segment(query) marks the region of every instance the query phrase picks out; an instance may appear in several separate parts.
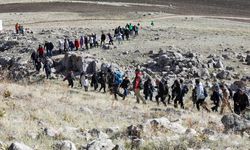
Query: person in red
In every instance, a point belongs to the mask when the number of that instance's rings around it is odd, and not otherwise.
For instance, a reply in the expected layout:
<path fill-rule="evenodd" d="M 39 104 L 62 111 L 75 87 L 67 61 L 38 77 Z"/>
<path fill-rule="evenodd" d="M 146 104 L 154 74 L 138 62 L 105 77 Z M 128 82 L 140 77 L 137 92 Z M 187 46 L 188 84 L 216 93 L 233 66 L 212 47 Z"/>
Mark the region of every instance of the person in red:
<path fill-rule="evenodd" d="M 15 26 L 16 34 L 19 34 L 19 28 L 20 26 L 17 22 Z"/>
<path fill-rule="evenodd" d="M 144 98 L 142 97 L 144 96 L 141 96 L 140 92 L 143 88 L 143 85 L 141 77 L 142 74 L 139 69 L 136 69 L 135 74 L 136 75 L 134 80 L 133 83 L 133 87 L 137 101 L 137 103 L 140 103 L 140 99 L 145 105 L 146 103 L 146 102 Z"/>
<path fill-rule="evenodd" d="M 39 47 L 37 51 L 40 58 L 44 57 L 44 49 L 40 44 Z"/>
<path fill-rule="evenodd" d="M 75 44 L 76 50 L 78 50 L 80 46 L 80 43 L 78 39 L 75 39 Z"/>

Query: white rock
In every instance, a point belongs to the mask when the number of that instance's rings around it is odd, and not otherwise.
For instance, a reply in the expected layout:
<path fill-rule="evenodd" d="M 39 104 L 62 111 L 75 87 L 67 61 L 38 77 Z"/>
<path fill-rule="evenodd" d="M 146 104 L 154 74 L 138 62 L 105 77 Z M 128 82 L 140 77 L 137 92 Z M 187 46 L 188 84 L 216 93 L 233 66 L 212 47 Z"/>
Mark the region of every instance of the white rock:
<path fill-rule="evenodd" d="M 97 139 L 93 141 L 88 144 L 87 145 L 87 150 L 112 150 L 115 146 L 111 140 L 109 139 L 102 138 L 104 139 L 97 138 L 99 139 Z"/>
<path fill-rule="evenodd" d="M 9 150 L 33 150 L 33 149 L 22 143 L 14 142 L 16 143 L 12 143 L 8 149 Z"/>
<path fill-rule="evenodd" d="M 54 150 L 77 150 L 75 144 L 68 140 L 64 140 L 66 141 L 61 141 L 55 144 Z"/>
<path fill-rule="evenodd" d="M 51 137 L 55 137 L 59 135 L 60 133 L 60 132 L 52 128 L 45 128 L 44 131 L 47 136 Z"/>

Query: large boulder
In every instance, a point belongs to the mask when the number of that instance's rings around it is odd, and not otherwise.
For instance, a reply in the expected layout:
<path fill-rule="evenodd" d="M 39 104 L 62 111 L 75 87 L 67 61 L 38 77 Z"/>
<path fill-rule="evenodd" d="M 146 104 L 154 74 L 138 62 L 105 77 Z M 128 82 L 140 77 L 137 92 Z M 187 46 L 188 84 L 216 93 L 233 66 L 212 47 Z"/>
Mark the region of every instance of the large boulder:
<path fill-rule="evenodd" d="M 56 144 L 55 144 L 53 149 L 56 150 L 77 150 L 75 144 L 70 141 L 66 140 L 64 141 L 57 142 Z"/>
<path fill-rule="evenodd" d="M 72 70 L 76 72 L 86 72 L 87 74 L 91 74 L 97 72 L 98 68 L 100 68 L 99 62 L 95 59 L 92 56 L 88 55 L 77 54 L 73 52 L 67 52 L 64 57 L 59 64 L 61 65 L 61 67 L 57 67 L 59 72 L 65 69 L 68 70 Z"/>
<path fill-rule="evenodd" d="M 1 56 L 0 59 L 0 65 L 4 67 L 4 68 L 10 65 L 12 58 L 7 56 Z"/>
<path fill-rule="evenodd" d="M 9 150 L 33 150 L 33 149 L 26 145 L 22 143 L 14 142 L 16 143 L 12 143 L 8 149 Z"/>
<path fill-rule="evenodd" d="M 214 64 L 214 68 L 224 68 L 224 66 L 221 60 L 217 60 Z"/>
<path fill-rule="evenodd" d="M 109 139 L 103 138 L 99 138 L 87 144 L 86 149 L 89 150 L 112 150 L 115 146 L 111 140 Z"/>
<path fill-rule="evenodd" d="M 230 80 L 232 76 L 230 72 L 226 70 L 222 70 L 218 72 L 216 76 L 218 79 L 226 79 Z"/>
<path fill-rule="evenodd" d="M 235 132 L 238 132 L 243 133 L 245 131 L 250 131 L 250 121 L 236 114 L 227 114 L 229 115 L 224 115 L 221 120 L 225 128 L 225 130 L 226 132 L 231 130 Z"/>
<path fill-rule="evenodd" d="M 146 121 L 145 126 L 145 132 L 148 128 L 150 130 L 155 129 L 159 129 L 159 130 L 163 129 L 167 129 L 175 133 L 179 134 L 183 134 L 185 133 L 187 129 L 180 124 L 176 122 L 171 123 L 167 118 L 163 117 L 161 118 L 151 119 Z"/>

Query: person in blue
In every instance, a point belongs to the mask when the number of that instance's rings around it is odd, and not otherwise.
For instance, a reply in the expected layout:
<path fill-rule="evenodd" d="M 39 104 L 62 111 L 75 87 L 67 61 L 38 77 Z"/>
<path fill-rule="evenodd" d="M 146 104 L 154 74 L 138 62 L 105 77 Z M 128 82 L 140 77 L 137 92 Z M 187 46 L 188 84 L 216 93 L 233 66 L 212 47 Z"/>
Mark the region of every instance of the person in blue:
<path fill-rule="evenodd" d="M 123 73 L 119 70 L 118 70 L 114 72 L 114 81 L 113 85 L 114 83 L 113 88 L 113 93 L 116 101 L 117 99 L 118 101 L 117 95 L 123 98 L 124 96 L 124 95 L 120 93 L 119 89 L 121 82 L 122 84 L 123 78 Z"/>

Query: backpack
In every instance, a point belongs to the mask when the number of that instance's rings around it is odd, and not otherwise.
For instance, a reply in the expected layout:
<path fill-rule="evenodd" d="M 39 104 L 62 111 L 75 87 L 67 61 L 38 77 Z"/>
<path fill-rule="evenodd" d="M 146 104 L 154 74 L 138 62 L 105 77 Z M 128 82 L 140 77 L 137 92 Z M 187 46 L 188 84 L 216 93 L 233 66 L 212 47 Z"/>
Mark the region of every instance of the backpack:
<path fill-rule="evenodd" d="M 122 72 L 118 71 L 117 70 L 114 74 L 114 76 L 115 84 L 121 85 L 119 84 L 121 84 L 123 80 L 123 76 Z"/>

